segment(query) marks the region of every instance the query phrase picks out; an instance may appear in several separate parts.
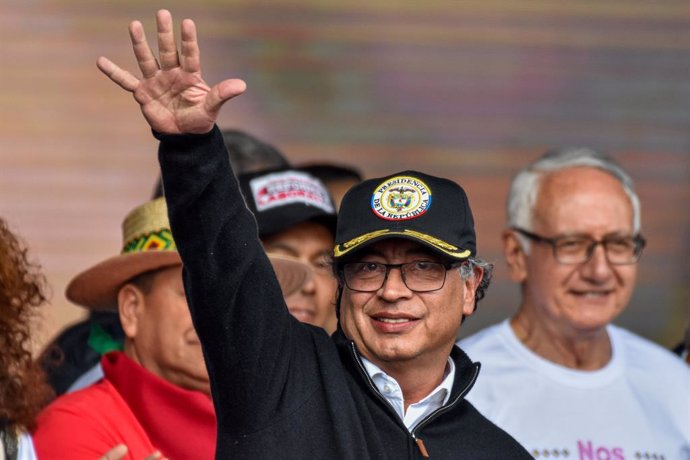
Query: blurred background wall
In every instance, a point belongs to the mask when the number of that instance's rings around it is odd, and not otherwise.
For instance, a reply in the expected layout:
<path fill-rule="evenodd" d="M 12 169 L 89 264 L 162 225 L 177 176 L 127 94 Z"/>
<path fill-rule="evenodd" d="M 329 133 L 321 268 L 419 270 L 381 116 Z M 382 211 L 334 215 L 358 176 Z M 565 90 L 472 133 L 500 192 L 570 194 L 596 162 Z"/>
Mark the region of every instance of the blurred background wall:
<path fill-rule="evenodd" d="M 643 229 L 649 243 L 641 262 L 639 283 L 631 305 L 618 322 L 668 347 L 679 341 L 690 320 L 690 184 L 690 8 L 686 0 L 649 2 L 645 0 L 554 2 L 541 0 L 447 0 L 415 1 L 265 0 L 147 2 L 130 0 L 2 1 L 0 14 L 0 212 L 30 245 L 32 254 L 45 267 L 52 289 L 52 303 L 36 347 L 65 325 L 81 318 L 85 311 L 68 304 L 63 294 L 66 283 L 79 271 L 120 251 L 120 224 L 125 214 L 150 196 L 157 174 L 156 144 L 131 98 L 96 71 L 95 58 L 104 54 L 127 69 L 135 70 L 126 25 L 140 18 L 153 39 L 155 9 L 168 7 L 177 21 L 189 16 L 198 22 L 205 80 L 214 83 L 229 76 L 247 80 L 248 92 L 224 107 L 220 125 L 243 129 L 280 147 L 295 162 L 323 160 L 354 163 L 369 177 L 411 167 L 454 178 L 468 190 L 477 221 L 480 255 L 497 263 L 495 282 L 476 316 L 467 321 L 463 335 L 510 315 L 517 306 L 518 290 L 508 282 L 499 244 L 504 221 L 504 202 L 510 178 L 518 169 L 550 147 L 579 144 L 607 151 L 623 164 L 637 181 L 643 207 Z"/>

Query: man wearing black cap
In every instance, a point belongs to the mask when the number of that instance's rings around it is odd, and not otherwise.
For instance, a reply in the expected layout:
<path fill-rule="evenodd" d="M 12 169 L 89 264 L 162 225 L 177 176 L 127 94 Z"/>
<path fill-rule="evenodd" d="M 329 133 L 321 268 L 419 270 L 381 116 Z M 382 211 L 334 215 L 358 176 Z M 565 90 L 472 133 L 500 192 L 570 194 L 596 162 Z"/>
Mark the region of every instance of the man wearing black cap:
<path fill-rule="evenodd" d="M 183 20 L 181 54 L 177 54 L 170 13 L 162 9 L 157 16 L 159 57 L 157 61 L 146 42 L 141 22 L 130 24 L 130 34 L 143 79 L 139 79 L 102 57 L 97 66 L 123 89 L 132 92 L 160 142 L 159 153 L 172 227 L 185 268 L 185 288 L 207 361 L 218 422 L 217 458 L 361 459 L 370 458 L 527 459 L 532 457 L 512 438 L 481 415 L 464 399 L 480 370 L 453 342 L 463 317 L 472 313 L 483 270 L 468 263 L 475 251 L 473 220 L 463 189 L 450 181 L 412 171 L 364 182 L 351 190 L 343 200 L 336 236 L 335 265 L 340 281 L 340 329 L 332 336 L 289 315 L 269 262 L 258 240 L 255 220 L 244 204 L 230 170 L 221 135 L 214 123 L 223 102 L 245 91 L 244 81 L 226 80 L 211 88 L 201 79 L 196 30 L 193 21 Z"/>
<path fill-rule="evenodd" d="M 288 168 L 280 168 L 238 175 L 238 180 L 247 205 L 256 218 L 260 240 L 268 252 L 296 258 L 311 268 L 312 276 L 297 290 L 285 299 L 288 309 L 292 315 L 304 322 L 324 328 L 329 334 L 335 332 L 337 321 L 334 304 L 337 284 L 330 265 L 330 258 L 334 242 L 336 222 L 335 208 L 328 191 L 320 180 L 305 172 Z"/>

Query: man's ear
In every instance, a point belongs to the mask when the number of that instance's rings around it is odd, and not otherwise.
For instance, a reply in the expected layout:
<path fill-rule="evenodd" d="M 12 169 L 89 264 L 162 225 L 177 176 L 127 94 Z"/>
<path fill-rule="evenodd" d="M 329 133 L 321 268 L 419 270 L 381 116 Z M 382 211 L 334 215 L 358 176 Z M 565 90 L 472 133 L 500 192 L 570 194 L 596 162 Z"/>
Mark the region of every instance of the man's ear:
<path fill-rule="evenodd" d="M 521 243 L 515 231 L 506 228 L 502 235 L 505 259 L 509 270 L 511 280 L 517 283 L 521 283 L 526 279 L 527 275 L 525 253 Z"/>
<path fill-rule="evenodd" d="M 473 314 L 476 309 L 476 291 L 483 279 L 484 271 L 481 267 L 474 266 L 474 276 L 466 280 L 464 280 L 465 286 L 463 302 L 463 319 Z"/>
<path fill-rule="evenodd" d="M 118 292 L 118 311 L 122 327 L 126 337 L 130 339 L 134 338 L 137 333 L 139 319 L 143 311 L 144 305 L 144 298 L 143 294 L 139 288 L 129 283 L 122 286 Z"/>

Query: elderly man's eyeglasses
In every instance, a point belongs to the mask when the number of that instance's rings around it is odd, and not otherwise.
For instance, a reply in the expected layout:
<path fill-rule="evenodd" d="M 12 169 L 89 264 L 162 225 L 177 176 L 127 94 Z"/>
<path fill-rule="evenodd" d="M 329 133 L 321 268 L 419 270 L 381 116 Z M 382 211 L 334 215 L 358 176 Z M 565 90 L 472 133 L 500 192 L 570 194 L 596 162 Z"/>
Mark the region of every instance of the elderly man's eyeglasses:
<path fill-rule="evenodd" d="M 460 265 L 460 263 L 441 263 L 425 261 L 414 261 L 409 263 L 399 264 L 388 264 L 372 262 L 356 262 L 346 263 L 342 266 L 341 273 L 346 285 L 350 290 L 362 292 L 373 292 L 378 290 L 384 285 L 391 269 L 400 269 L 402 279 L 407 288 L 415 292 L 427 292 L 441 289 L 445 285 L 446 274 L 449 269 Z"/>
<path fill-rule="evenodd" d="M 562 264 L 579 264 L 587 262 L 592 256 L 597 246 L 601 245 L 604 249 L 606 258 L 609 263 L 615 265 L 622 265 L 633 264 L 637 262 L 646 243 L 645 239 L 640 235 L 629 237 L 612 235 L 598 241 L 586 236 L 563 236 L 551 238 L 541 236 L 520 228 L 513 228 L 513 230 L 535 242 L 548 244 L 552 247 L 555 259 Z"/>

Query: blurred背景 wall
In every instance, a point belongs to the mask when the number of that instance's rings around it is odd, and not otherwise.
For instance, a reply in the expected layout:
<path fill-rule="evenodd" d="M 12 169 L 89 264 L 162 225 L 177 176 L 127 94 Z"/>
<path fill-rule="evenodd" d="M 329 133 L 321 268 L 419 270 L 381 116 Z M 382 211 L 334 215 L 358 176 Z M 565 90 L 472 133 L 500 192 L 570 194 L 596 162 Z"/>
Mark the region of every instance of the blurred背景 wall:
<path fill-rule="evenodd" d="M 411 167 L 450 177 L 466 186 L 477 220 L 480 255 L 497 263 L 496 278 L 477 315 L 466 322 L 463 335 L 509 315 L 517 307 L 518 289 L 508 281 L 500 250 L 500 232 L 504 224 L 504 200 L 510 178 L 517 169 L 550 147 L 578 144 L 606 150 L 628 168 L 637 182 L 643 205 L 643 229 L 649 244 L 642 258 L 638 288 L 620 323 L 667 346 L 677 343 L 689 321 L 690 184 L 690 9 L 684 0 L 655 2 L 641 0 L 560 2 L 508 0 L 402 2 L 390 0 L 362 2 L 302 0 L 171 1 L 165 2 L 176 20 L 191 16 L 199 27 L 204 76 L 211 84 L 228 77 L 241 77 L 248 83 L 248 92 L 227 105 L 221 114 L 222 126 L 244 129 L 280 147 L 295 161 L 320 160 L 354 163 L 369 177 Z M 78 320 L 85 312 L 64 300 L 64 286 L 75 273 L 120 251 L 120 223 L 126 212 L 150 196 L 157 174 L 156 144 L 132 100 L 96 70 L 95 59 L 101 54 L 134 71 L 126 24 L 140 18 L 153 39 L 155 7 L 144 1 L 10 1 L 0 3 L 0 212 L 28 242 L 35 257 L 43 263 L 53 289 L 52 305 L 37 346 L 66 324 Z"/>

